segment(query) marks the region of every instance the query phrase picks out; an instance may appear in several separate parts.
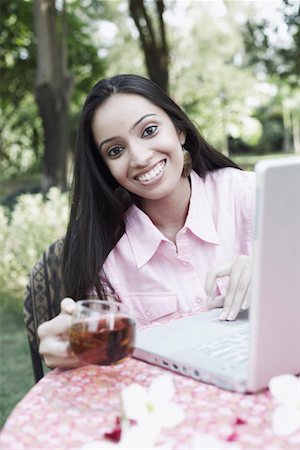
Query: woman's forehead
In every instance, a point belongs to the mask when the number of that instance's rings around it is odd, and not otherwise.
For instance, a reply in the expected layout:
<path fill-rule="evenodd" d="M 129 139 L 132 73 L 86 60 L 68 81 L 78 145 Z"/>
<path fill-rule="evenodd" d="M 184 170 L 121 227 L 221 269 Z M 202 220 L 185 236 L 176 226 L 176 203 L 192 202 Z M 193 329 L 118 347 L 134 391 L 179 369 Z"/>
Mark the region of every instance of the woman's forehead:
<path fill-rule="evenodd" d="M 101 105 L 96 109 L 102 111 L 102 113 L 107 110 L 114 109 L 116 113 L 115 107 L 116 108 L 128 109 L 134 111 L 135 108 L 156 108 L 163 111 L 161 108 L 151 101 L 141 95 L 128 93 L 118 93 L 111 96 Z"/>
<path fill-rule="evenodd" d="M 164 110 L 141 95 L 123 93 L 119 93 L 111 96 L 101 105 L 96 109 L 92 125 L 94 129 L 100 128 L 104 131 L 108 126 L 110 127 L 114 124 L 118 126 L 123 125 L 127 127 L 130 127 L 136 123 L 142 116 L 149 115 L 167 116 Z"/>

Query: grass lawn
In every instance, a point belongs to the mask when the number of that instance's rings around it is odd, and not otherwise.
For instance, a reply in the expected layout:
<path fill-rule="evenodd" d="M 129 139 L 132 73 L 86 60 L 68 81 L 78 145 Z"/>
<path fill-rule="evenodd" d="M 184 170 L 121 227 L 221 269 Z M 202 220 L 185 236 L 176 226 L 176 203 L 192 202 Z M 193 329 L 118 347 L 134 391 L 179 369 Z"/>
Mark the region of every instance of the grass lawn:
<path fill-rule="evenodd" d="M 0 421 L 0 427 L 2 427 L 11 411 L 15 406 L 24 396 L 33 385 L 34 381 L 32 370 L 27 338 L 25 334 L 23 318 L 21 308 L 20 311 L 16 311 L 1 307 L 1 327 L 0 346 L 1 358 L 0 381 L 0 390 L 1 403 L 0 410 L 1 414 Z"/>

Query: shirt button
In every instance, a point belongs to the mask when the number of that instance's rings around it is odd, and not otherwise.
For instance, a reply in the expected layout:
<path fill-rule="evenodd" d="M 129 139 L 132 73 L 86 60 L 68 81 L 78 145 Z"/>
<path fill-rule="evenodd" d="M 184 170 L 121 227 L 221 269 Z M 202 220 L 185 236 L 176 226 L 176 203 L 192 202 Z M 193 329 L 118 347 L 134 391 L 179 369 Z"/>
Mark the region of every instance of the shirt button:
<path fill-rule="evenodd" d="M 153 315 L 151 311 L 149 309 L 148 311 L 147 309 L 146 314 L 149 318 L 152 317 L 153 317 Z"/>

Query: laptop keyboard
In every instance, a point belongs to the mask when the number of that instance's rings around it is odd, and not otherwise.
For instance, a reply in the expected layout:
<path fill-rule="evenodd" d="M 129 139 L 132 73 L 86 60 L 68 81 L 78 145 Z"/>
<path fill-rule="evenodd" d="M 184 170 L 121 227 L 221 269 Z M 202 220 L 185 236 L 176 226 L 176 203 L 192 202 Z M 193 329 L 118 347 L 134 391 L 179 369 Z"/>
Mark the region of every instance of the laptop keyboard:
<path fill-rule="evenodd" d="M 217 339 L 201 345 L 201 346 L 194 348 L 194 351 L 203 353 L 206 355 L 216 357 L 227 362 L 234 363 L 242 363 L 248 361 L 249 335 L 249 329 L 241 331 L 243 332 L 229 334 L 229 335 L 222 337 L 222 339 Z"/>

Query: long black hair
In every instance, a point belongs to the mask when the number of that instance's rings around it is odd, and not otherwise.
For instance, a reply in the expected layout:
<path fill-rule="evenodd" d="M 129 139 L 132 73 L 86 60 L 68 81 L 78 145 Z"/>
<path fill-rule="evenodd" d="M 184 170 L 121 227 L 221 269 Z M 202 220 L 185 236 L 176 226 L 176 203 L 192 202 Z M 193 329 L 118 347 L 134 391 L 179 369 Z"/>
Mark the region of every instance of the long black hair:
<path fill-rule="evenodd" d="M 164 110 L 172 121 L 176 129 L 186 132 L 185 148 L 190 152 L 193 168 L 203 179 L 207 172 L 221 168 L 230 167 L 239 168 L 235 163 L 209 145 L 201 136 L 191 121 L 178 105 L 159 87 L 151 81 L 138 75 L 125 74 L 102 80 L 96 83 L 89 94 L 84 104 L 80 120 L 77 139 L 77 148 L 74 171 L 70 217 L 65 240 L 63 254 L 62 275 L 66 294 L 76 300 L 88 294 L 91 289 L 95 289 L 99 297 L 105 295 L 103 280 L 100 274 L 106 258 L 124 232 L 124 214 L 126 210 L 123 204 L 114 193 L 118 185 L 108 169 L 101 156 L 94 139 L 92 129 L 92 123 L 95 112 L 108 98 L 115 94 L 122 93 L 140 95 Z"/>

